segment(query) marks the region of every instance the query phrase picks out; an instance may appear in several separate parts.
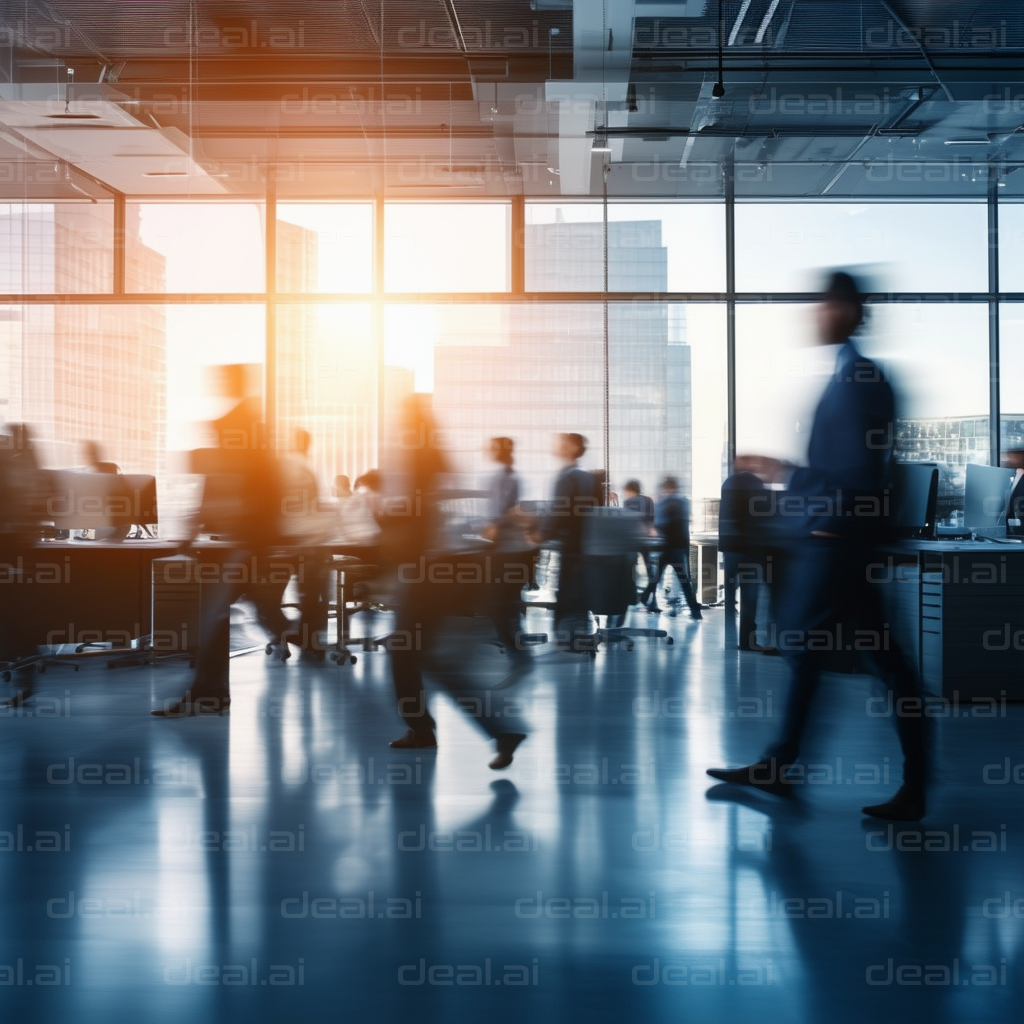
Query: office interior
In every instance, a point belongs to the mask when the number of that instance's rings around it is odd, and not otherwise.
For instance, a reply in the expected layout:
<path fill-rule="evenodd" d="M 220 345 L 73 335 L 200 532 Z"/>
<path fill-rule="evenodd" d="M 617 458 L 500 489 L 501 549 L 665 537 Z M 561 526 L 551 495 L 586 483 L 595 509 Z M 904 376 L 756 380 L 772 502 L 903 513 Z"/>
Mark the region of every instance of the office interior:
<path fill-rule="evenodd" d="M 1002 0 L 950 5 L 929 0 L 349 0 L 27 1 L 0 7 L 0 629 L 0 867 L 0 1001 L 7 1019 L 48 1022 L 530 1020 L 791 1022 L 1016 1021 L 1024 987 L 1024 542 L 1015 490 L 1024 455 L 1024 8 Z M 705 770 L 749 764 L 778 734 L 793 683 L 764 560 L 747 631 L 721 537 L 722 484 L 744 466 L 804 466 L 822 395 L 837 377 L 836 346 L 815 345 L 824 282 L 836 269 L 854 275 L 866 315 L 854 341 L 895 394 L 896 413 L 867 445 L 885 449 L 887 533 L 867 569 L 889 644 L 904 650 L 920 691 L 904 706 L 864 666 L 852 628 L 826 665 L 790 794 L 716 782 Z M 628 555 L 628 604 L 607 609 L 594 586 L 566 644 L 557 616 L 573 539 L 544 529 L 564 466 L 552 449 L 579 434 L 597 516 Z M 259 551 L 237 540 L 239 472 L 216 421 L 244 407 L 241 449 L 307 474 L 280 502 L 282 528 Z M 514 644 L 496 632 L 494 566 L 508 566 L 489 500 L 496 437 L 512 439 L 527 572 L 513 583 Z M 901 786 L 900 715 L 918 716 L 931 737 L 927 811 L 916 821 L 865 816 Z M 435 507 L 447 562 L 423 545 L 382 585 L 378 522 Z M 650 594 L 665 532 L 625 505 L 630 480 L 655 501 L 677 492 L 689 515 L 685 551 Z M 425 690 L 437 747 L 396 707 L 396 677 L 429 646 Z M 439 492 L 419 486 L 417 451 L 445 466 Z M 221 666 L 223 689 L 199 698 L 206 656 Z M 291 646 L 266 626 L 270 609 L 294 627 Z M 769 479 L 762 501 L 783 500 L 783 477 Z M 431 598 L 402 604 L 428 577 Z"/>

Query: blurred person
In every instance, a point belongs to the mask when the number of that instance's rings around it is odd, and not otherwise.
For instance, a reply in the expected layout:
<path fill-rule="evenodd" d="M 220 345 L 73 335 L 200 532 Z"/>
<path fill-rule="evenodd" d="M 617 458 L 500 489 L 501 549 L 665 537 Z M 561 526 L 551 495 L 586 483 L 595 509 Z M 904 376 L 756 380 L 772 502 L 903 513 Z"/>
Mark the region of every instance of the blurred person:
<path fill-rule="evenodd" d="M 366 486 L 365 477 L 357 478 L 354 489 L 347 475 L 337 475 L 335 479 L 334 492 L 337 499 L 337 512 L 338 516 L 337 533 L 338 540 L 342 543 L 359 547 L 372 547 L 381 531 L 375 515 L 375 507 L 379 509 L 379 500 L 375 506 L 375 497 L 380 499 L 380 494 Z M 379 485 L 379 479 L 373 482 Z"/>
<path fill-rule="evenodd" d="M 653 499 L 642 493 L 642 485 L 637 479 L 630 479 L 624 484 L 622 507 L 641 516 L 641 533 L 644 540 L 657 535 L 654 525 L 655 506 Z M 638 598 L 639 603 L 647 604 L 651 582 L 655 577 L 655 570 L 649 547 L 645 543 L 639 551 L 644 567 L 647 582 L 643 591 Z"/>
<path fill-rule="evenodd" d="M 288 451 L 280 463 L 283 493 L 282 510 L 282 534 L 286 542 L 314 544 L 327 539 L 334 531 L 333 513 L 329 520 L 321 512 L 319 501 L 319 483 L 308 459 L 313 437 L 308 430 L 300 427 L 294 429 Z M 299 622 L 288 631 L 284 640 L 300 648 L 300 660 L 319 663 L 325 660 L 328 611 L 327 587 L 329 570 L 320 558 L 306 555 L 301 570 L 295 574 L 300 615 Z M 281 600 L 288 585 L 286 580 L 281 587 Z"/>
<path fill-rule="evenodd" d="M 696 597 L 689 572 L 690 526 L 689 503 L 678 491 L 678 480 L 673 476 L 666 476 L 660 486 L 661 496 L 655 507 L 654 525 L 661 542 L 661 546 L 656 573 L 648 585 L 645 605 L 651 613 L 660 613 L 657 601 L 658 585 L 664 580 L 666 568 L 672 566 L 693 620 L 702 620 L 701 606 Z"/>
<path fill-rule="evenodd" d="M 439 505 L 442 476 L 451 470 L 440 444 L 429 395 L 411 394 L 404 403 L 399 434 L 405 499 L 389 504 L 385 537 L 392 546 L 400 589 L 394 635 L 401 640 L 416 636 L 418 641 L 391 645 L 392 669 L 398 710 L 408 727 L 406 733 L 389 745 L 400 750 L 437 747 L 436 725 L 428 710 L 423 676 L 426 670 L 456 701 L 458 707 L 495 741 L 496 753 L 489 766 L 496 771 L 508 767 L 525 734 L 507 731 L 503 719 L 470 713 L 469 706 L 483 707 L 475 687 L 469 682 L 466 643 L 446 644 L 445 618 L 471 610 L 459 606 L 464 594 L 462 586 L 452 578 L 452 554 L 442 550 L 442 523 Z"/>
<path fill-rule="evenodd" d="M 797 470 L 790 479 L 788 513 L 774 518 L 776 541 L 783 554 L 776 576 L 779 590 L 777 603 L 780 635 L 795 638 L 780 649 L 793 675 L 781 735 L 756 764 L 734 769 L 708 769 L 713 779 L 789 796 L 796 780 L 786 777 L 799 756 L 813 698 L 818 690 L 827 654 L 822 639 L 834 637 L 839 626 L 863 638 L 874 637 L 874 649 L 865 654 L 899 708 L 905 699 L 920 702 L 921 694 L 916 674 L 893 637 L 884 642 L 885 625 L 878 592 L 869 582 L 867 568 L 874 546 L 884 534 L 883 504 L 892 454 L 891 445 L 877 440 L 892 437 L 897 415 L 893 390 L 879 367 L 861 354 L 851 338 L 864 320 L 863 298 L 855 278 L 838 271 L 829 278 L 817 312 L 819 343 L 839 346 L 835 371 L 817 407 L 808 447 L 808 465 Z M 890 820 L 918 820 L 926 814 L 926 718 L 898 715 L 895 722 L 904 758 L 902 787 L 888 802 L 862 808 L 866 815 Z"/>
<path fill-rule="evenodd" d="M 719 549 L 723 554 L 725 582 L 725 607 L 734 612 L 739 597 L 738 649 L 746 651 L 760 650 L 755 638 L 758 601 L 763 585 L 768 586 L 769 555 L 759 528 L 762 521 L 756 514 L 759 500 L 765 497 L 766 485 L 764 480 L 751 469 L 752 461 L 738 455 L 734 462 L 734 471 L 722 484 L 719 517 Z"/>
<path fill-rule="evenodd" d="M 514 441 L 507 437 L 494 437 L 487 444 L 486 454 L 498 467 L 488 479 L 488 523 L 483 533 L 494 545 L 492 560 L 492 577 L 498 581 L 491 592 L 491 615 L 499 640 L 511 658 L 512 670 L 498 686 L 509 686 L 523 676 L 530 668 L 532 660 L 521 643 L 522 587 L 531 575 L 533 545 L 527 537 L 525 518 L 517 513 L 521 492 L 521 480 L 514 468 Z"/>
<path fill-rule="evenodd" d="M 40 468 L 32 430 L 26 423 L 10 423 L 0 433 L 0 584 L 23 582 L 22 561 L 30 557 L 32 548 L 41 537 L 41 526 L 48 493 Z M 10 666 L 16 691 L 14 697 L 0 702 L 0 707 L 20 707 L 32 697 L 34 690 L 35 670 L 31 663 L 17 669 L 13 665 L 25 655 L 25 635 L 34 635 L 38 630 L 38 622 L 20 622 L 20 603 L 12 601 L 0 617 L 0 659 Z"/>
<path fill-rule="evenodd" d="M 1001 461 L 1001 466 L 1015 470 L 1015 475 L 1007 505 L 1007 537 L 1024 537 L 1024 450 L 1016 449 L 1004 452 Z"/>
<path fill-rule="evenodd" d="M 583 559 L 583 539 L 586 511 L 597 503 L 594 476 L 581 468 L 578 463 L 587 450 L 587 439 L 578 433 L 559 433 L 554 435 L 552 453 L 563 465 L 554 482 L 552 502 L 544 525 L 544 538 L 559 543 L 559 570 L 555 612 L 555 627 L 558 643 L 575 647 L 577 640 L 587 633 L 588 603 L 586 591 L 586 574 Z"/>
<path fill-rule="evenodd" d="M 32 426 L 24 423 L 12 423 L 7 426 L 6 432 L 2 440 L 3 447 L 9 452 L 9 459 L 11 463 L 21 469 L 37 470 L 41 468 L 37 447 Z"/>
<path fill-rule="evenodd" d="M 119 475 L 121 470 L 117 463 L 102 460 L 102 452 L 98 443 L 92 440 L 85 440 L 80 443 L 80 451 L 85 471 L 95 473 L 109 475 Z M 103 540 L 123 540 L 129 535 L 131 528 L 125 524 L 120 526 L 99 526 L 90 529 L 71 531 L 72 535 L 80 539 Z"/>
<path fill-rule="evenodd" d="M 217 532 L 227 533 L 234 545 L 224 561 L 236 566 L 265 565 L 270 546 L 280 543 L 283 488 L 279 468 L 263 418 L 260 399 L 251 392 L 249 366 L 235 363 L 210 370 L 215 391 L 232 403 L 230 410 L 211 424 L 217 443 L 210 461 L 215 473 L 208 474 L 204 486 L 204 507 L 191 525 L 193 537 L 216 522 Z M 203 584 L 200 645 L 197 653 L 193 683 L 182 699 L 150 712 L 158 717 L 181 718 L 192 715 L 225 713 L 229 707 L 230 604 L 244 595 L 255 604 L 258 621 L 269 634 L 276 656 L 288 650 L 283 638 L 291 626 L 281 610 L 279 586 L 260 582 L 269 574 L 257 571 L 259 579 L 239 580 L 240 573 L 221 572 L 218 578 Z M 207 502 L 208 493 L 219 490 L 220 507 Z"/>
<path fill-rule="evenodd" d="M 83 465 L 86 470 L 90 472 L 105 474 L 121 474 L 120 468 L 116 463 L 103 460 L 101 448 L 97 442 L 92 440 L 85 440 L 80 443 L 80 451 Z"/>
<path fill-rule="evenodd" d="M 589 471 L 594 480 L 593 493 L 598 504 L 607 507 L 619 507 L 619 495 L 609 489 L 607 474 L 603 468 Z"/>

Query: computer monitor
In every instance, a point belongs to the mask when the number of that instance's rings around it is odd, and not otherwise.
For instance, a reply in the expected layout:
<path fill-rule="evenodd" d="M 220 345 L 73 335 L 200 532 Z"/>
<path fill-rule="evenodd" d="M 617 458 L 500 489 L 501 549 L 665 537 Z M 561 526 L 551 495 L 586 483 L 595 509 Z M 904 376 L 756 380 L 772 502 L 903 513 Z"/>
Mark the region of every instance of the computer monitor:
<path fill-rule="evenodd" d="M 890 509 L 890 521 L 897 536 L 920 539 L 931 539 L 935 533 L 936 509 L 939 472 L 935 463 L 901 463 L 892 465 L 892 503 Z"/>
<path fill-rule="evenodd" d="M 46 491 L 44 519 L 52 522 L 57 529 L 87 529 L 102 530 L 154 524 L 158 521 L 155 477 L 138 474 L 126 475 L 73 471 L 44 471 L 40 472 L 41 487 Z"/>
<path fill-rule="evenodd" d="M 1006 536 L 1006 510 L 1015 474 L 1013 469 L 970 464 L 966 468 L 964 527 L 985 535 Z"/>

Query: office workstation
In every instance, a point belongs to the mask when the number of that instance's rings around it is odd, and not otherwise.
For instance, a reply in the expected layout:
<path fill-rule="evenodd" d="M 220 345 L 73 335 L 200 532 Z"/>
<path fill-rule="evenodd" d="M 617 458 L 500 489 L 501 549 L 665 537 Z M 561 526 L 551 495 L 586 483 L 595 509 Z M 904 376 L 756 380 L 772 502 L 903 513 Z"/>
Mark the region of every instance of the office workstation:
<path fill-rule="evenodd" d="M 1024 21 L 1017 4 L 911 0 L 545 0 L 244 3 L 30 2 L 0 6 L 0 858 L 0 1019 L 36 1022 L 493 1021 L 899 1023 L 1019 1020 L 1024 983 L 1024 385 Z"/>

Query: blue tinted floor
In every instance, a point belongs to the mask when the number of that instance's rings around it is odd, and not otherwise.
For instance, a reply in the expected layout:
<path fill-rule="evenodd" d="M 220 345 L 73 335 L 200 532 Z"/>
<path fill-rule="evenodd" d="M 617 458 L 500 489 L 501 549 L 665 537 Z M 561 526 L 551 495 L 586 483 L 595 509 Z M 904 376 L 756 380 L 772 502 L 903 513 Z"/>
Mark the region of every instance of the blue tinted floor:
<path fill-rule="evenodd" d="M 185 675 L 177 668 L 46 673 L 34 707 L 0 717 L 0 870 L 3 874 L 0 986 L 3 1019 L 70 1022 L 391 1021 L 404 1020 L 793 1022 L 1018 1021 L 1023 994 L 1024 710 L 1010 706 L 1004 715 L 937 719 L 937 781 L 929 817 L 919 827 L 864 824 L 858 809 L 894 790 L 899 757 L 894 731 L 866 678 L 835 675 L 821 697 L 804 792 L 794 803 L 717 800 L 703 769 L 756 756 L 776 726 L 787 683 L 779 660 L 724 650 L 727 624 L 719 609 L 702 624 L 667 618 L 677 643 L 602 653 L 595 660 L 551 655 L 518 687 L 493 693 L 478 712 L 527 722 L 532 734 L 508 772 L 489 772 L 490 748 L 470 721 L 442 697 L 435 700 L 441 748 L 435 752 L 390 752 L 386 742 L 402 731 L 393 711 L 386 653 L 363 655 L 355 668 L 272 666 L 257 654 L 233 661 L 234 704 L 230 718 L 170 722 L 149 718 L 148 708 L 178 692 Z M 501 656 L 471 636 L 452 639 L 486 684 L 501 678 Z"/>

